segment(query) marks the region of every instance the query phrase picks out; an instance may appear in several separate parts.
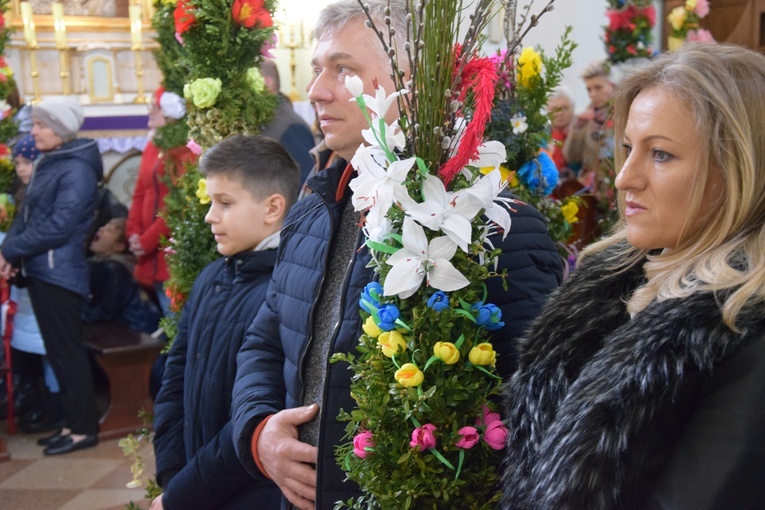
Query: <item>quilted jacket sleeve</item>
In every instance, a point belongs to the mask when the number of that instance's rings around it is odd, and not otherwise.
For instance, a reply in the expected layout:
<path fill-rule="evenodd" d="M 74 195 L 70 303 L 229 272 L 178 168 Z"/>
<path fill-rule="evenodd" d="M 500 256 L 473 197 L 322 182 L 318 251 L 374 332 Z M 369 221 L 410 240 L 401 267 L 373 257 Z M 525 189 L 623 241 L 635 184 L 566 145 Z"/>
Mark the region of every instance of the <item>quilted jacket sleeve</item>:
<path fill-rule="evenodd" d="M 496 305 L 502 310 L 502 319 L 506 325 L 501 329 L 493 332 L 492 341 L 498 354 L 497 368 L 501 377 L 507 377 L 514 371 L 517 364 L 516 342 L 523 335 L 528 325 L 540 312 L 550 293 L 562 283 L 562 260 L 548 233 L 545 221 L 540 213 L 530 205 L 514 204 L 515 213 L 511 213 L 512 225 L 508 235 L 503 242 L 500 236 L 494 236 L 491 240 L 495 247 L 500 247 L 502 251 L 498 261 L 498 271 L 507 270 L 505 281 L 499 277 L 490 278 L 486 283 L 488 292 L 487 301 Z"/>
<path fill-rule="evenodd" d="M 161 387 L 154 406 L 154 448 L 156 460 L 156 472 L 159 485 L 164 488 L 173 477 L 183 468 L 186 463 L 184 440 L 184 371 L 186 363 L 189 318 L 192 314 L 196 304 L 191 299 L 182 310 L 177 333 L 167 359 Z"/>
<path fill-rule="evenodd" d="M 237 373 L 233 391 L 232 414 L 234 446 L 240 460 L 249 473 L 262 480 L 263 476 L 255 464 L 250 448 L 251 439 L 255 428 L 262 419 L 283 409 L 286 391 L 283 370 L 285 355 L 282 347 L 279 329 L 279 321 L 276 311 L 277 289 L 272 279 L 267 292 L 266 300 L 246 333 L 246 337 L 237 357 Z"/>
<path fill-rule="evenodd" d="M 73 159 L 59 164 L 69 165 L 68 171 L 61 172 L 52 204 L 44 204 L 44 207 L 39 207 L 40 214 L 32 214 L 23 229 L 14 228 L 1 246 L 3 255 L 12 265 L 18 265 L 20 259 L 33 256 L 61 246 L 74 234 L 81 222 L 83 204 L 92 203 L 97 184 L 95 175 L 90 167 L 77 160 Z M 17 217 L 16 222 L 24 221 L 22 217 Z"/>

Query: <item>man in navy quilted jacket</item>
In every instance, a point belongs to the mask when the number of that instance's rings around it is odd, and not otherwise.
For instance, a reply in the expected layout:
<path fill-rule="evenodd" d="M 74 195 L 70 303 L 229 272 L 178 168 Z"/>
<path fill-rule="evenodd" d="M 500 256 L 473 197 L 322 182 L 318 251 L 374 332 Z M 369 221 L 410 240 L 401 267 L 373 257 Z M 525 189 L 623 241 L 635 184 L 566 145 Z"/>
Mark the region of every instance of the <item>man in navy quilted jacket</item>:
<path fill-rule="evenodd" d="M 357 0 L 342 0 L 323 9 L 314 30 L 318 41 L 313 57 L 314 74 L 308 97 L 314 103 L 327 146 L 342 158 L 307 182 L 313 193 L 295 204 L 283 227 L 279 256 L 265 302 L 251 326 L 237 359 L 238 366 L 233 398 L 234 443 L 240 459 L 253 477 L 273 479 L 293 508 L 332 510 L 335 502 L 359 495 L 359 488 L 346 480 L 334 457 L 334 447 L 342 441 L 345 424 L 336 420 L 340 410 L 355 407 L 350 394 L 351 373 L 344 364 L 328 364 L 333 352 L 353 352 L 361 332 L 358 302 L 361 290 L 373 277 L 357 216 L 351 203 L 348 183 L 356 171 L 348 163 L 363 140 L 361 133 L 368 123 L 343 83 L 348 75 L 361 77 L 366 93 L 374 96 L 373 81 L 389 91 L 396 89 L 389 75 L 389 60 L 374 32 L 364 26 L 366 17 Z M 520 336 L 529 320 L 537 314 L 548 293 L 561 283 L 561 261 L 541 215 L 531 206 L 519 205 L 512 215 L 512 228 L 506 240 L 493 239 L 500 249 L 499 270 L 507 269 L 507 291 L 503 290 L 501 277 L 487 281 L 490 302 L 500 306 L 506 326 L 494 332 L 493 343 L 499 355 L 498 369 L 505 377 L 513 370 L 515 339 Z M 378 27 L 386 15 L 398 34 L 406 34 L 405 10 L 401 1 L 390 1 L 390 14 L 385 13 L 388 1 L 366 1 Z"/>

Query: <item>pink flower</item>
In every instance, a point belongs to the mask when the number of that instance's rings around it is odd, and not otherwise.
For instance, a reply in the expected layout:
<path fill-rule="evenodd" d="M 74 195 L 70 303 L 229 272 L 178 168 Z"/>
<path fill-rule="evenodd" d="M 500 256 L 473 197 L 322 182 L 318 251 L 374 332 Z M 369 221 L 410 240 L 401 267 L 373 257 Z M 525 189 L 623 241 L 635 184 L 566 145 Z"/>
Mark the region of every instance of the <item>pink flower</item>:
<path fill-rule="evenodd" d="M 476 418 L 476 427 L 485 427 L 494 422 L 502 420 L 499 413 L 492 412 L 488 406 L 484 405 L 483 410 L 483 414 L 481 418 Z"/>
<path fill-rule="evenodd" d="M 426 449 L 436 447 L 436 441 L 435 432 L 438 428 L 432 424 L 426 424 L 422 426 L 415 428 L 412 433 L 412 439 L 410 442 L 410 446 L 414 448 L 419 447 L 419 451 L 423 451 Z"/>
<path fill-rule="evenodd" d="M 354 450 L 354 454 L 360 458 L 366 458 L 371 452 L 366 450 L 369 448 L 374 448 L 373 433 L 370 431 L 365 431 L 356 435 L 353 440 Z"/>
<path fill-rule="evenodd" d="M 179 32 L 175 32 L 175 38 L 182 46 L 184 43 L 184 41 L 182 36 Z"/>
<path fill-rule="evenodd" d="M 473 447 L 478 443 L 480 438 L 478 432 L 475 427 L 467 426 L 460 429 L 458 433 L 462 436 L 460 440 L 455 443 L 455 446 L 465 449 L 469 449 Z"/>
<path fill-rule="evenodd" d="M 688 31 L 687 36 L 687 40 L 693 42 L 716 43 L 716 42 L 710 31 L 706 29 L 700 29 L 696 30 L 692 30 Z"/>
<path fill-rule="evenodd" d="M 271 54 L 270 50 L 276 48 L 278 41 L 278 37 L 276 32 L 273 32 L 269 38 L 270 39 L 265 40 L 261 49 L 261 55 L 266 58 L 272 59 L 276 58 Z"/>
<path fill-rule="evenodd" d="M 192 139 L 190 139 L 187 144 L 187 148 L 193 153 L 197 155 L 201 155 L 203 151 L 201 146 L 196 142 Z"/>
<path fill-rule="evenodd" d="M 709 0 L 698 0 L 696 6 L 694 10 L 695 14 L 700 18 L 703 18 L 708 15 L 710 11 L 710 7 L 708 1 Z"/>
<path fill-rule="evenodd" d="M 484 433 L 483 438 L 487 445 L 494 450 L 499 450 L 504 449 L 508 434 L 508 430 L 500 419 L 489 424 L 488 424 Z"/>

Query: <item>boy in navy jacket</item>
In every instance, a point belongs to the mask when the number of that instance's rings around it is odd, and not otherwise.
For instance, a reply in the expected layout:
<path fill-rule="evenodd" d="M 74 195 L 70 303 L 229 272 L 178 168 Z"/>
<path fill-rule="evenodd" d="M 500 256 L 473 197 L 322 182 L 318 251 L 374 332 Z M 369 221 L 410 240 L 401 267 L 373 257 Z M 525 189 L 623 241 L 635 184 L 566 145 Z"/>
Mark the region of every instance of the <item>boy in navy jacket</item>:
<path fill-rule="evenodd" d="M 296 163 L 278 142 L 260 136 L 237 136 L 223 141 L 207 151 L 200 161 L 200 170 L 206 176 L 210 207 L 205 219 L 210 225 L 222 257 L 205 267 L 196 280 L 180 318 L 178 332 L 169 354 L 160 390 L 154 408 L 154 440 L 157 480 L 165 492 L 153 501 L 151 510 L 169 510 L 278 508 L 281 494 L 277 486 L 268 480 L 256 481 L 245 470 L 235 454 L 230 419 L 231 395 L 236 372 L 236 354 L 244 339 L 245 332 L 264 300 L 274 263 L 283 219 L 298 194 L 300 173 Z"/>

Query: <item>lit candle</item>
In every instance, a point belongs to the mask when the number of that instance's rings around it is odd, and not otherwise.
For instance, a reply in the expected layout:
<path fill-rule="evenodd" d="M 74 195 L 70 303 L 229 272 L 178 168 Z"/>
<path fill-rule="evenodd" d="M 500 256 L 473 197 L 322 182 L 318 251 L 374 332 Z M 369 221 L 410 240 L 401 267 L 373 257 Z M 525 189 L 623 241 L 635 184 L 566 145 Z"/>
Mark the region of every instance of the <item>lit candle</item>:
<path fill-rule="evenodd" d="M 134 50 L 140 49 L 142 45 L 142 32 L 141 12 L 140 5 L 129 5 L 129 13 L 131 29 L 132 46 Z"/>
<path fill-rule="evenodd" d="M 28 46 L 33 48 L 37 46 L 37 42 L 35 34 L 35 25 L 33 20 L 32 7 L 29 1 L 20 2 L 20 6 L 24 29 L 24 37 Z"/>
<path fill-rule="evenodd" d="M 59 2 L 52 2 L 52 15 L 54 23 L 55 39 L 57 49 L 61 50 L 67 48 L 66 39 L 66 29 L 64 19 L 64 13 L 63 4 Z"/>

